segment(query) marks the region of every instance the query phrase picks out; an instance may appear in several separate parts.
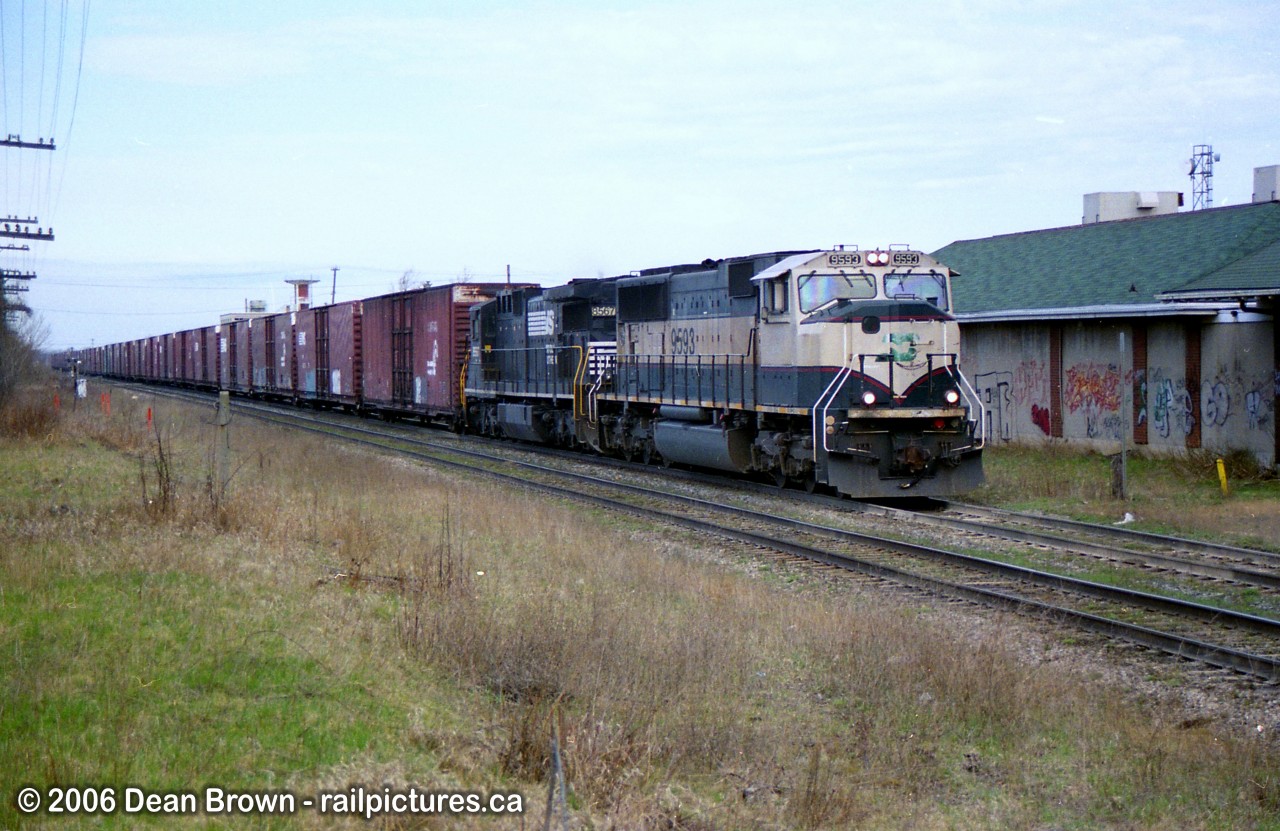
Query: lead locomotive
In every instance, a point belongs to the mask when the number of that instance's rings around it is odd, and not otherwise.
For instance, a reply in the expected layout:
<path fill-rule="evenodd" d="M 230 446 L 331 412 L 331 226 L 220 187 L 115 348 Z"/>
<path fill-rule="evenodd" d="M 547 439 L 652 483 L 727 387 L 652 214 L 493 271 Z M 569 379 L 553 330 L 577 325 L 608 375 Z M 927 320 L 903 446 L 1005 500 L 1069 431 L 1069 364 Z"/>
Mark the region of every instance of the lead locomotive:
<path fill-rule="evenodd" d="M 959 329 L 950 312 L 950 270 L 920 251 L 839 250 L 782 252 L 641 271 L 630 276 L 576 281 L 556 288 L 516 288 L 471 309 L 470 351 L 462 400 L 464 423 L 477 432 L 565 446 L 584 446 L 606 454 L 760 475 L 812 489 L 821 484 L 857 498 L 912 495 L 945 496 L 967 491 L 982 482 L 982 408 L 958 367 Z"/>

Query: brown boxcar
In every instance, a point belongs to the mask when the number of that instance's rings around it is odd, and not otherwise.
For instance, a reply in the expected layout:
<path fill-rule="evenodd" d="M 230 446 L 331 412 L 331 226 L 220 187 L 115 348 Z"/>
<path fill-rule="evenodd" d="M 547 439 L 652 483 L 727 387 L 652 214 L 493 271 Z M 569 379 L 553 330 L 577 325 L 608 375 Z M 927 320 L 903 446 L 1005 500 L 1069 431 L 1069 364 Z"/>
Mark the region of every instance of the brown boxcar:
<path fill-rule="evenodd" d="M 218 384 L 218 338 L 216 326 L 207 326 L 194 330 L 190 345 L 191 350 L 189 362 L 193 384 L 200 388 L 216 388 Z"/>
<path fill-rule="evenodd" d="M 219 342 L 220 364 L 219 383 L 221 389 L 232 391 L 249 392 L 249 363 L 250 359 L 249 340 L 250 332 L 249 319 L 237 319 L 222 324 L 219 328 Z"/>
<path fill-rule="evenodd" d="M 291 370 L 293 326 L 291 313 L 286 312 L 253 319 L 250 323 L 249 345 L 252 388 L 255 393 L 270 397 L 277 397 L 291 394 L 294 387 Z"/>
<path fill-rule="evenodd" d="M 355 406 L 360 404 L 362 301 L 349 301 L 330 305 L 303 309 L 296 313 L 293 333 L 298 396 L 309 401 Z"/>
<path fill-rule="evenodd" d="M 143 378 L 148 381 L 158 381 L 161 377 L 161 372 L 163 352 L 162 336 L 152 336 L 144 339 L 144 355 Z"/>
<path fill-rule="evenodd" d="M 228 390 L 233 389 L 233 380 L 235 373 L 234 364 L 237 353 L 235 345 L 237 321 L 222 323 L 219 327 L 219 348 L 220 360 L 219 389 Z"/>
<path fill-rule="evenodd" d="M 497 292 L 512 287 L 505 284 L 456 284 L 437 287 L 429 287 L 375 297 L 364 301 L 363 344 L 364 371 L 363 382 L 363 402 L 366 407 L 378 411 L 418 415 L 424 419 L 451 423 L 459 411 L 461 367 L 468 354 L 469 309 L 474 305 L 493 298 Z"/>
<path fill-rule="evenodd" d="M 190 345 L 193 340 L 192 330 L 183 330 L 173 334 L 174 348 L 172 356 L 173 371 L 172 380 L 179 385 L 188 386 L 192 384 L 193 380 L 191 372 L 190 351 Z"/>
<path fill-rule="evenodd" d="M 179 380 L 179 374 L 181 358 L 178 333 L 168 333 L 160 336 L 161 346 L 160 380 L 173 384 Z"/>
<path fill-rule="evenodd" d="M 183 386 L 199 387 L 204 388 L 213 386 L 216 382 L 216 378 L 209 374 L 209 359 L 216 354 L 216 343 L 213 339 L 213 327 L 204 327 L 197 329 L 187 330 L 177 333 L 177 343 L 180 356 L 177 361 L 178 379 Z"/>

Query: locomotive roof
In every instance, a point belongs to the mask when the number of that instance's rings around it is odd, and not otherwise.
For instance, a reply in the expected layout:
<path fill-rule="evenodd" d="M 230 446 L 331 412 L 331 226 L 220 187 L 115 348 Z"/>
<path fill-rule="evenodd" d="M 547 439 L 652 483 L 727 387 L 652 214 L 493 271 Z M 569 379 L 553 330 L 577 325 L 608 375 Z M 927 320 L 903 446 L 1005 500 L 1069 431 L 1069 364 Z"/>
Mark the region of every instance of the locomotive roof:
<path fill-rule="evenodd" d="M 795 268 L 802 267 L 815 259 L 824 252 L 818 251 L 810 251 L 791 255 L 758 273 L 752 279 L 754 283 L 778 277 Z"/>

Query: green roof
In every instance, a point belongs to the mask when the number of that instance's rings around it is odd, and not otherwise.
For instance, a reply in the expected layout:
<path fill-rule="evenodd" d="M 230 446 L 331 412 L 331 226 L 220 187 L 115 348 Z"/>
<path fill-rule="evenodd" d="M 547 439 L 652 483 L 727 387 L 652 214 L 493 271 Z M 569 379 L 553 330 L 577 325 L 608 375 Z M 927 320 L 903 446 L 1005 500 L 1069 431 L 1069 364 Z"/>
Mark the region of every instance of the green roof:
<path fill-rule="evenodd" d="M 1180 291 L 1197 298 L 1280 292 L 1280 201 L 1028 232 L 952 243 L 932 255 L 957 273 L 952 285 L 954 310 L 960 314 L 987 312 L 1157 303 L 1159 294 L 1177 298 Z"/>
<path fill-rule="evenodd" d="M 1233 262 L 1221 269 L 1166 292 L 1162 297 L 1169 299 L 1189 299 L 1230 297 L 1245 294 L 1280 294 L 1280 241 L 1276 241 L 1247 256 Z"/>

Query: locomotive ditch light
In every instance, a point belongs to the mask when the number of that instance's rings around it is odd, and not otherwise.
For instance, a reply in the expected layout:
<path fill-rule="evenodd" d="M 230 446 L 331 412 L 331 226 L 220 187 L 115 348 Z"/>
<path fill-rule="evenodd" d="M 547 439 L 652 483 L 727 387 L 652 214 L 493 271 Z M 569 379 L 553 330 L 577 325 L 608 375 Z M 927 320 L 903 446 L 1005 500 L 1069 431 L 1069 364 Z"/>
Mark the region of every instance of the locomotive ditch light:
<path fill-rule="evenodd" d="M 954 405 L 958 403 L 960 399 L 960 396 L 957 390 L 952 389 L 947 391 L 944 395 L 945 401 L 949 404 Z"/>
<path fill-rule="evenodd" d="M 876 402 L 876 394 L 872 391 L 869 390 L 862 393 L 861 399 L 863 404 L 868 407 L 873 406 Z"/>

